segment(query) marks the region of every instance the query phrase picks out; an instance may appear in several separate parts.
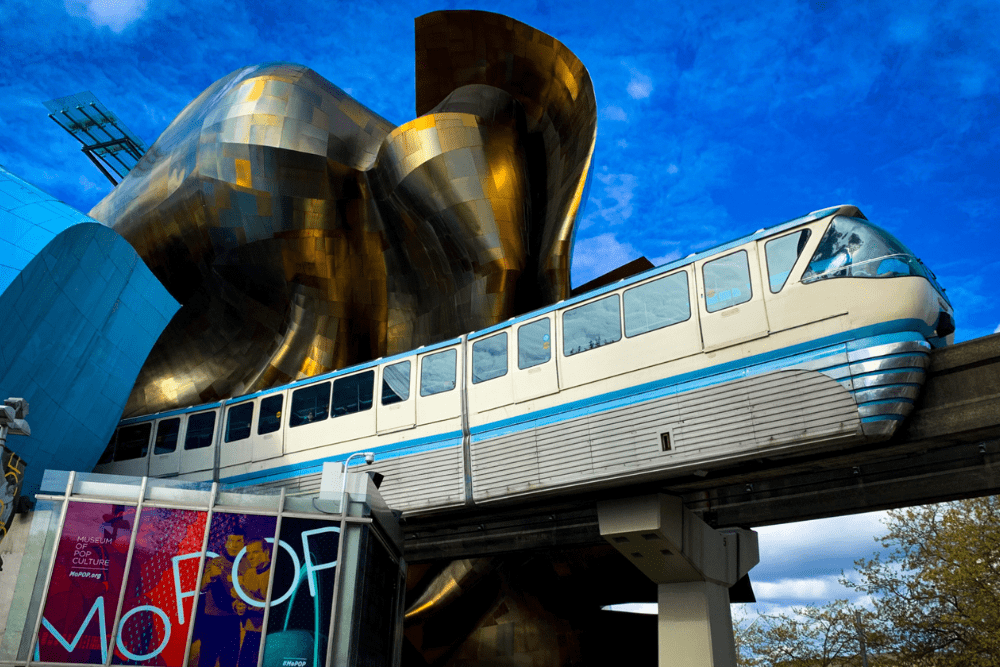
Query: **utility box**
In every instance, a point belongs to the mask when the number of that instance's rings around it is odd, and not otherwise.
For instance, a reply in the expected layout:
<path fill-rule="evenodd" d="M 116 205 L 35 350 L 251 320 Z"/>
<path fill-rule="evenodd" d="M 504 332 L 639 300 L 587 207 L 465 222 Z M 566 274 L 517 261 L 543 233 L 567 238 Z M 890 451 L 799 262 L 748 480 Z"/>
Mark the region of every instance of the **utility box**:
<path fill-rule="evenodd" d="M 367 473 L 349 473 L 346 513 L 340 499 L 286 495 L 283 489 L 252 487 L 235 488 L 211 483 L 46 471 L 25 545 L 33 558 L 22 560 L 6 628 L 0 640 L 0 663 L 122 664 L 167 667 L 270 667 L 396 666 L 400 662 L 405 571 L 400 527 Z"/>

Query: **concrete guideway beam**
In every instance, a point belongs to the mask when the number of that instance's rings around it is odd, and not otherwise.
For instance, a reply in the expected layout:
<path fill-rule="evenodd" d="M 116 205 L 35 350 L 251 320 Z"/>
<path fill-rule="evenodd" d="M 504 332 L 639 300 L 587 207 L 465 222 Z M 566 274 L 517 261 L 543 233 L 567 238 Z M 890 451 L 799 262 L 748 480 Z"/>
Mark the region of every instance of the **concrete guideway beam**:
<path fill-rule="evenodd" d="M 658 653 L 660 666 L 685 667 L 735 667 L 736 659 L 728 589 L 749 572 L 759 561 L 757 533 L 744 529 L 715 530 L 686 508 L 680 498 L 661 494 L 652 494 L 639 497 L 601 501 L 597 504 L 600 535 L 658 585 Z"/>

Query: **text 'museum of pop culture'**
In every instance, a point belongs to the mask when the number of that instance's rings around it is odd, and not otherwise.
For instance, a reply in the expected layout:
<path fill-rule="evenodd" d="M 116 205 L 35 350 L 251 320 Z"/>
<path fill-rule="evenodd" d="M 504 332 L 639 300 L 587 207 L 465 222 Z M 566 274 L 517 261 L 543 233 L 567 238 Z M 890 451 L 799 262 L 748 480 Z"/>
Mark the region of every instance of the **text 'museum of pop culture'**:
<path fill-rule="evenodd" d="M 211 85 L 173 121 L 126 178 L 89 213 L 125 236 L 182 307 L 153 348 L 125 408 L 125 417 L 251 392 L 479 329 L 568 296 L 574 219 L 583 202 L 596 138 L 596 105 L 592 82 L 583 64 L 562 43 L 513 19 L 476 10 L 426 14 L 416 20 L 416 119 L 396 128 L 316 73 L 299 65 L 272 63 L 242 68 Z"/>

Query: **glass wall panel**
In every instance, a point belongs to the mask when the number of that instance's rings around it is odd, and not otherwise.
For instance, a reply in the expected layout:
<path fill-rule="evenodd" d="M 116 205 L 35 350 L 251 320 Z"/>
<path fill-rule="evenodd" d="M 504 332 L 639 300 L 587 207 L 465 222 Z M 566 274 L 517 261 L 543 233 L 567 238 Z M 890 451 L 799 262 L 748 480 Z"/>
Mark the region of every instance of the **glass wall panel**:
<path fill-rule="evenodd" d="M 421 381 L 420 396 L 427 396 L 448 391 L 456 387 L 456 374 L 457 352 L 454 348 L 424 357 L 421 363 Z"/>
<path fill-rule="evenodd" d="M 728 256 L 703 264 L 703 275 L 705 287 L 706 310 L 711 313 L 741 304 L 750 300 L 752 296 L 747 251 L 740 251 Z"/>
<path fill-rule="evenodd" d="M 275 560 L 273 589 L 264 649 L 263 667 L 324 667 L 326 660 L 328 631 L 333 601 L 333 584 L 335 575 L 339 537 L 339 525 L 333 521 L 285 517 L 282 522 L 279 546 Z"/>
<path fill-rule="evenodd" d="M 524 370 L 545 363 L 551 358 L 550 320 L 545 318 L 534 322 L 520 326 L 518 330 L 518 368 Z"/>
<path fill-rule="evenodd" d="M 260 403 L 260 407 L 258 423 L 258 434 L 262 435 L 274 432 L 280 429 L 283 396 L 279 394 L 263 398 Z"/>
<path fill-rule="evenodd" d="M 212 518 L 204 572 L 201 582 L 199 603 L 189 661 L 191 667 L 229 667 L 256 665 L 260 644 L 265 596 L 270 575 L 271 550 L 277 517 L 216 513 Z"/>
<path fill-rule="evenodd" d="M 382 396 L 381 401 L 383 405 L 389 405 L 407 400 L 409 396 L 410 378 L 410 362 L 409 360 L 386 366 L 383 370 Z"/>
<path fill-rule="evenodd" d="M 488 338 L 474 342 L 472 346 L 472 382 L 475 384 L 506 375 L 507 371 L 507 333 L 503 332 Z"/>
<path fill-rule="evenodd" d="M 197 588 L 197 575 L 208 513 L 203 511 L 145 507 L 141 514 L 127 583 L 113 659 L 113 664 L 157 665 L 167 667 L 182 667 L 190 622 L 193 614 Z"/>
<path fill-rule="evenodd" d="M 563 348 L 565 356 L 570 356 L 616 342 L 621 339 L 621 330 L 619 296 L 615 294 L 568 311 L 563 316 Z"/>
<path fill-rule="evenodd" d="M 289 425 L 294 427 L 327 419 L 329 414 L 330 392 L 331 386 L 329 382 L 302 388 L 293 392 Z"/>
<path fill-rule="evenodd" d="M 624 302 L 625 335 L 629 337 L 666 327 L 689 319 L 691 314 L 687 272 L 683 271 L 625 291 Z"/>
<path fill-rule="evenodd" d="M 371 409 L 373 402 L 374 370 L 370 370 L 365 372 L 350 376 L 336 379 L 333 384 L 333 395 L 332 410 L 334 418 Z"/>
<path fill-rule="evenodd" d="M 214 412 L 204 412 L 190 415 L 188 419 L 184 450 L 190 450 L 208 447 L 212 444 L 215 427 L 215 418 L 216 416 Z"/>
<path fill-rule="evenodd" d="M 108 658 L 110 625 L 113 621 L 122 583 L 135 515 L 135 508 L 117 504 L 70 502 L 55 556 L 55 564 L 43 613 L 36 651 L 36 661 L 105 665 Z"/>

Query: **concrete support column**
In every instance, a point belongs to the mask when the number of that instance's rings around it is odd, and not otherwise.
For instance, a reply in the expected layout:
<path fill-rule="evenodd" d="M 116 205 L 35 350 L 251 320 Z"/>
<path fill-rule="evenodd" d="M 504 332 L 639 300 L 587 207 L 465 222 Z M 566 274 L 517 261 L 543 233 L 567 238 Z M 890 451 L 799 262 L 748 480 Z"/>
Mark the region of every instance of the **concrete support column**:
<path fill-rule="evenodd" d="M 658 585 L 658 662 L 661 667 L 735 667 L 736 661 L 731 615 L 729 591 L 759 560 L 757 537 L 753 531 L 742 529 L 715 530 L 685 508 L 679 498 L 659 494 L 598 502 L 598 513 L 601 536 Z"/>
<path fill-rule="evenodd" d="M 664 584 L 658 584 L 658 663 L 662 667 L 735 667 L 736 661 L 728 588 L 711 582 L 702 581 Z"/>

